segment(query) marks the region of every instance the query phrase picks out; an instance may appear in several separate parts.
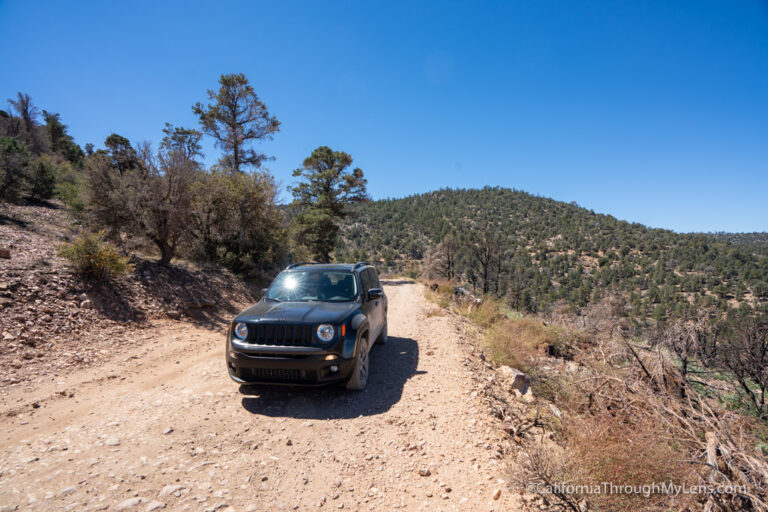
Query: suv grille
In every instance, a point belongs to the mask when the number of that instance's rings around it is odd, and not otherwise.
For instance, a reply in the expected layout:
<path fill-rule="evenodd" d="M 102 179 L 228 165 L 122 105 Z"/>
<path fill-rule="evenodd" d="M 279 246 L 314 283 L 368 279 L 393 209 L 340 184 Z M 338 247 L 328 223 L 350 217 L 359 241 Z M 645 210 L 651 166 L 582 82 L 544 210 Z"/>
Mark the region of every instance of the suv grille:
<path fill-rule="evenodd" d="M 308 325 L 255 324 L 250 324 L 247 342 L 251 344 L 279 346 L 311 346 L 313 343 L 313 333 L 312 326 Z"/>
<path fill-rule="evenodd" d="M 243 369 L 242 372 L 243 376 L 246 380 L 262 382 L 299 382 L 301 379 L 301 374 L 299 370 L 287 369 L 276 369 L 255 368 L 251 369 Z"/>

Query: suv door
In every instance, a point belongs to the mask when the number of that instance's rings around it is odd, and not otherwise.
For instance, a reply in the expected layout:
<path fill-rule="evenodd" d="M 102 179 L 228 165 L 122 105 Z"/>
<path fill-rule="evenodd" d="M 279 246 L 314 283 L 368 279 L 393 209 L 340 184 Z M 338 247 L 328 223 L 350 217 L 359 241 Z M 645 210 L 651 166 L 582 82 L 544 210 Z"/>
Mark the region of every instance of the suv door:
<path fill-rule="evenodd" d="M 370 269 L 364 269 L 361 273 L 362 288 L 361 293 L 362 299 L 363 301 L 362 310 L 368 320 L 370 331 L 369 335 L 370 337 L 369 342 L 372 345 L 380 329 L 380 322 L 378 314 L 378 303 L 380 303 L 379 299 L 371 300 L 368 295 L 368 290 L 375 287 L 375 285 L 371 278 Z"/>
<path fill-rule="evenodd" d="M 378 335 L 383 327 L 385 320 L 384 313 L 386 302 L 386 298 L 383 294 L 383 288 L 382 291 L 382 297 L 372 301 L 372 313 L 376 319 L 376 327 L 375 334 Z M 381 289 L 381 286 L 374 268 L 368 268 L 366 271 L 371 288 L 377 288 Z"/>

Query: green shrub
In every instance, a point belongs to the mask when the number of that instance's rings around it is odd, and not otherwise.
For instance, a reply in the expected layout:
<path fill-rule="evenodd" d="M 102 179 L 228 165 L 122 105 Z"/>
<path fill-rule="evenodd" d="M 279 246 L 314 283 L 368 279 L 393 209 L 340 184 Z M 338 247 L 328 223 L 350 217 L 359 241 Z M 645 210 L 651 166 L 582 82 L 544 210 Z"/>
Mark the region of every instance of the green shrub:
<path fill-rule="evenodd" d="M 81 220 L 85 213 L 86 209 L 86 198 L 84 192 L 84 188 L 82 171 L 79 171 L 67 162 L 65 162 L 57 166 L 56 188 L 55 192 L 57 197 L 61 199 L 78 221 Z"/>
<path fill-rule="evenodd" d="M 53 162 L 47 155 L 43 155 L 38 160 L 34 167 L 31 178 L 31 196 L 36 199 L 43 200 L 47 200 L 54 197 L 56 189 L 56 174 Z"/>
<path fill-rule="evenodd" d="M 406 276 L 411 279 L 418 279 L 421 273 L 418 269 L 414 268 L 411 268 L 406 271 Z"/>
<path fill-rule="evenodd" d="M 117 276 L 123 275 L 133 270 L 133 266 L 129 263 L 128 258 L 121 256 L 116 247 L 103 239 L 103 231 L 97 234 L 87 233 L 81 233 L 74 242 L 63 244 L 59 249 L 59 255 L 67 259 L 74 270 L 84 278 L 90 280 L 104 281 Z"/>
<path fill-rule="evenodd" d="M 83 198 L 80 190 L 76 184 L 69 182 L 62 182 L 57 184 L 56 189 L 56 194 L 64 203 L 74 215 L 78 219 L 83 216 L 86 208 L 85 200 Z"/>
<path fill-rule="evenodd" d="M 19 201 L 24 195 L 28 188 L 30 176 L 29 175 L 29 160 L 30 156 L 26 146 L 15 138 L 5 137 L 0 137 L 0 200 L 13 202 Z"/>

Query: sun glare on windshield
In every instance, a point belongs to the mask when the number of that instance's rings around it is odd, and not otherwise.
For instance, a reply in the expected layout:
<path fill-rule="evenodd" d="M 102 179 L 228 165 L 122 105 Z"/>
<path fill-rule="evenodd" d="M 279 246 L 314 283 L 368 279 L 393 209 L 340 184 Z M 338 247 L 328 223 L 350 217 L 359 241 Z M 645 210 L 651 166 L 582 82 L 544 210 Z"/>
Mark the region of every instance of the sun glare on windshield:
<path fill-rule="evenodd" d="M 295 290 L 298 285 L 298 282 L 296 278 L 292 276 L 288 276 L 283 284 L 283 288 L 288 291 L 292 291 Z"/>
<path fill-rule="evenodd" d="M 284 272 L 277 277 L 267 293 L 267 298 L 280 301 L 320 301 L 343 302 L 355 300 L 357 292 L 357 284 L 352 273 L 344 271 L 326 270 L 318 270 L 316 271 L 306 271 Z"/>

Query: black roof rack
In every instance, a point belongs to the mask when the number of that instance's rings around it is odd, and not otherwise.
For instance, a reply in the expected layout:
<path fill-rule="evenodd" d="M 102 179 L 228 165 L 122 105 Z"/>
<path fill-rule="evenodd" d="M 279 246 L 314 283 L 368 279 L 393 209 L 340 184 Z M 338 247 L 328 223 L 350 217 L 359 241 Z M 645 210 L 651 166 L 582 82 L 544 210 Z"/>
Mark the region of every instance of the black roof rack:
<path fill-rule="evenodd" d="M 332 266 L 337 264 L 312 261 L 314 262 L 301 262 L 290 264 L 283 270 L 289 270 L 298 267 L 306 265 L 330 265 Z M 357 268 L 366 266 L 370 266 L 370 263 L 366 261 L 359 261 L 352 265 L 353 269 L 357 269 Z M 349 264 L 341 264 L 341 266 L 347 265 Z"/>
<path fill-rule="evenodd" d="M 306 265 L 323 264 L 322 262 L 318 262 L 314 261 L 316 262 L 304 262 L 294 263 L 289 265 L 284 269 L 287 270 L 292 269 L 301 266 Z"/>

